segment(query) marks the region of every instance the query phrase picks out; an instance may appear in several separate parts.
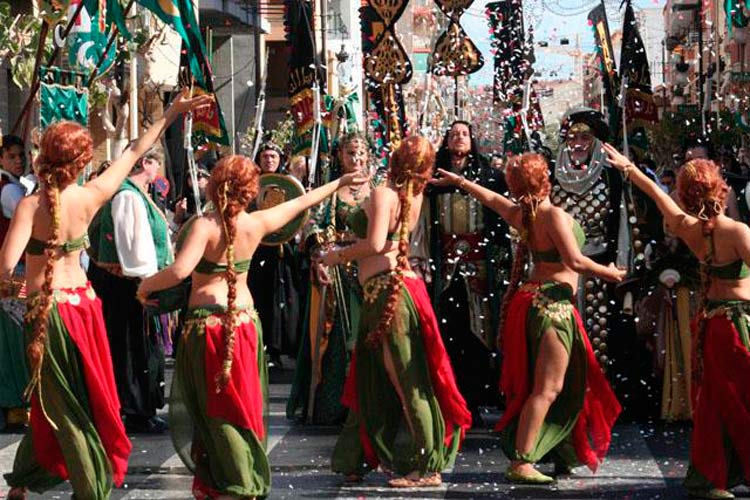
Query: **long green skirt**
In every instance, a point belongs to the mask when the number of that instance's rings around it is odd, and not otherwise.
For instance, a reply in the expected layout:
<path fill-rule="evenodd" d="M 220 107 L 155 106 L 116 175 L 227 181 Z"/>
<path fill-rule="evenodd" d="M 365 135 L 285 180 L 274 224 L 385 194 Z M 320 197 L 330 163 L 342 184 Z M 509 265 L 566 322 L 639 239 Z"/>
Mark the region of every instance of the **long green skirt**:
<path fill-rule="evenodd" d="M 557 284 L 550 283 L 542 286 L 538 292 L 543 299 L 530 307 L 526 317 L 526 346 L 528 358 L 528 376 L 532 387 L 541 338 L 550 329 L 554 330 L 569 356 L 569 362 L 562 390 L 550 408 L 545 418 L 532 451 L 522 456 L 516 450 L 516 434 L 518 423 L 517 417 L 500 433 L 502 450 L 510 459 L 521 459 L 533 463 L 537 462 L 549 454 L 560 463 L 571 467 L 579 465 L 570 437 L 583 405 L 586 386 L 586 348 L 574 316 L 570 288 Z M 514 311 L 512 303 L 509 311 Z"/>
<path fill-rule="evenodd" d="M 585 333 L 583 323 L 572 302 L 574 293 L 568 285 L 556 282 L 536 283 L 531 282 L 523 285 L 514 295 L 509 305 L 502 335 L 503 357 L 503 368 L 500 385 L 506 399 L 506 409 L 495 429 L 501 432 L 501 444 L 504 452 L 512 460 L 522 460 L 533 464 L 548 455 L 561 465 L 572 467 L 582 462 L 594 472 L 606 455 L 611 441 L 611 430 L 622 409 L 598 364 L 596 357 Z M 522 409 L 533 392 L 535 371 L 543 336 L 550 331 L 555 333 L 568 354 L 569 360 L 561 391 L 548 410 L 532 449 L 525 455 L 516 450 L 516 434 Z"/>
<path fill-rule="evenodd" d="M 431 380 L 427 349 L 442 349 L 443 358 L 448 361 L 442 345 L 425 345 L 419 313 L 408 286 L 402 286 L 391 328 L 376 346 L 367 343 L 368 335 L 378 326 L 390 289 L 390 274 L 380 274 L 367 281 L 364 286 L 365 294 L 355 352 L 356 366 L 347 384 L 356 384 L 356 402 L 350 405 L 349 416 L 335 446 L 332 458 L 332 469 L 337 473 L 362 475 L 377 462 L 385 469 L 400 475 L 406 475 L 415 471 L 422 475 L 441 471 L 452 464 L 456 457 L 463 433 L 458 427 L 450 429 L 452 437 L 446 440 L 447 431 L 440 404 Z M 470 416 L 455 386 L 452 372 L 449 368 L 452 386 L 470 424 Z M 425 300 L 429 301 L 423 284 L 420 285 Z M 385 363 L 392 364 L 390 376 Z M 367 457 L 368 453 L 373 454 L 377 460 Z"/>
<path fill-rule="evenodd" d="M 100 303 L 89 286 L 75 289 L 55 290 L 53 306 L 49 313 L 46 346 L 41 369 L 40 384 L 32 402 L 31 425 L 17 450 L 12 473 L 4 475 L 10 487 L 25 487 L 34 492 L 42 493 L 69 478 L 76 498 L 96 500 L 109 498 L 113 484 L 122 484 L 131 447 L 125 434 L 120 415 L 109 349 L 106 339 Z M 32 334 L 32 322 L 26 322 L 26 341 Z"/>
<path fill-rule="evenodd" d="M 25 310 L 24 302 L 9 298 L 0 300 L 0 408 L 16 408 L 25 407 L 26 403 L 23 399 L 23 392 L 29 380 L 24 341 L 23 314 Z"/>
<path fill-rule="evenodd" d="M 318 425 L 329 425 L 340 424 L 346 418 L 347 410 L 341 402 L 342 393 L 351 353 L 355 343 L 355 335 L 358 330 L 362 296 L 355 272 L 340 266 L 333 273 L 334 285 L 323 288 L 311 283 L 305 313 L 305 334 L 301 340 L 293 382 L 286 410 L 288 419 L 300 416 L 302 420 Z"/>
<path fill-rule="evenodd" d="M 249 428 L 223 418 L 211 417 L 208 402 L 213 394 L 209 395 L 208 391 L 215 391 L 214 380 L 207 380 L 207 335 L 218 328 L 218 338 L 223 334 L 219 316 L 225 311 L 221 306 L 193 308 L 188 313 L 183 335 L 179 343 L 174 376 L 170 398 L 170 431 L 177 451 L 183 461 L 194 474 L 193 493 L 199 498 L 211 498 L 220 494 L 243 498 L 264 496 L 268 494 L 271 484 L 270 469 L 265 449 L 265 435 L 261 436 Z M 263 410 L 267 407 L 267 367 L 264 354 L 261 325 L 254 310 L 239 312 L 240 324 L 236 332 L 243 327 L 243 314 L 249 316 L 257 336 L 254 366 L 247 366 L 245 370 L 256 370 L 259 378 Z M 245 338 L 235 334 L 235 366 L 239 349 L 248 347 L 238 345 Z M 232 377 L 236 376 L 238 367 L 233 366 Z M 257 395 L 238 395 L 249 399 Z"/>

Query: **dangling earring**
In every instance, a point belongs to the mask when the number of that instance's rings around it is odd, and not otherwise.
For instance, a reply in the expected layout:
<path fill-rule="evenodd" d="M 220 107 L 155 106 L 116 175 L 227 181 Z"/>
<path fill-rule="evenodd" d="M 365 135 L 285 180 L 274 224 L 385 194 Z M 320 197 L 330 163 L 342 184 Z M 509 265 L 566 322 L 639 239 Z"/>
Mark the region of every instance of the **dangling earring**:
<path fill-rule="evenodd" d="M 705 203 L 701 201 L 700 208 L 700 209 L 697 215 L 697 218 L 705 221 L 709 219 L 706 215 L 706 210 Z"/>
<path fill-rule="evenodd" d="M 718 201 L 720 200 L 715 200 L 713 201 L 714 209 L 714 213 L 717 215 L 724 213 L 724 208 L 720 202 Z"/>

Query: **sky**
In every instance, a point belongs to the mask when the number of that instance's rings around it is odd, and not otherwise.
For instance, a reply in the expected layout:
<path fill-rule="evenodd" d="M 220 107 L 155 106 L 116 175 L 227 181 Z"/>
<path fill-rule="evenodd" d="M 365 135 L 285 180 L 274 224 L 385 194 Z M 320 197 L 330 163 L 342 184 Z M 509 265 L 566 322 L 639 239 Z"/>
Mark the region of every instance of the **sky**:
<path fill-rule="evenodd" d="M 525 27 L 534 26 L 535 42 L 547 41 L 550 47 L 564 49 L 559 40 L 567 37 L 570 41 L 569 49 L 575 48 L 576 33 L 579 35 L 582 52 L 593 52 L 594 46 L 593 33 L 587 22 L 587 13 L 599 4 L 599 0 L 524 0 Z M 485 57 L 485 65 L 479 72 L 471 76 L 472 85 L 491 84 L 493 71 L 490 49 L 489 29 L 485 15 L 486 0 L 477 0 L 461 19 L 462 25 L 472 40 L 479 48 Z M 551 79 L 556 76 L 565 78 L 575 71 L 573 57 L 558 55 L 537 48 L 535 69 L 542 72 L 541 79 Z M 617 10 L 621 0 L 605 0 L 611 32 L 621 28 L 622 18 Z M 633 8 L 663 8 L 666 0 L 633 0 Z"/>

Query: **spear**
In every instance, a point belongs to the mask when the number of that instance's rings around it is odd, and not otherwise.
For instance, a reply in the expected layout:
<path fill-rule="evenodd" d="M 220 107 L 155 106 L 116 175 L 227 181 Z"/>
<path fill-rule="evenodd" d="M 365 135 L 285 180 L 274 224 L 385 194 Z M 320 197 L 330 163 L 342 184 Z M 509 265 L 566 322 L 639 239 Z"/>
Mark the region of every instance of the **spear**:
<path fill-rule="evenodd" d="M 520 117 L 529 150 L 529 151 L 533 151 L 532 142 L 532 138 L 530 129 L 528 123 L 528 114 L 530 107 L 531 82 L 528 78 L 524 83 L 523 105 L 521 111 Z"/>
<path fill-rule="evenodd" d="M 255 160 L 257 154 L 261 143 L 263 133 L 262 122 L 265 111 L 266 101 L 266 94 L 265 94 L 268 66 L 268 59 L 269 51 L 266 49 L 265 58 L 264 71 L 267 75 L 262 75 L 256 108 L 255 125 L 254 123 L 255 134 L 251 159 Z"/>
<path fill-rule="evenodd" d="M 313 106 L 312 110 L 314 122 L 312 133 L 311 156 L 310 161 L 308 181 L 310 186 L 314 185 L 317 166 L 318 162 L 319 144 L 322 121 L 320 109 L 320 89 L 316 80 L 312 86 L 313 102 Z"/>
<path fill-rule="evenodd" d="M 188 172 L 190 176 L 192 186 L 192 190 L 196 208 L 196 212 L 199 217 L 203 215 L 202 207 L 200 201 L 200 197 L 197 174 L 197 169 L 192 141 L 193 119 L 193 111 L 185 114 L 184 120 L 183 145 L 186 152 L 188 164 Z M 190 96 L 193 96 L 192 86 Z"/>

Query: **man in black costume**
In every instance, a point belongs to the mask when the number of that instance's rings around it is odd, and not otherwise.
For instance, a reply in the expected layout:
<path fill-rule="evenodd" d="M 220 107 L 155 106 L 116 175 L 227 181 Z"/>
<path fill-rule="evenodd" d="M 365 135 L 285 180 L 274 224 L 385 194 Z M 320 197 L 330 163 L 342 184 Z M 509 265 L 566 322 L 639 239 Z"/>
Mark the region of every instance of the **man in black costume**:
<path fill-rule="evenodd" d="M 264 341 L 270 360 L 270 367 L 282 368 L 281 354 L 296 356 L 298 337 L 298 324 L 300 317 L 300 273 L 298 268 L 297 253 L 293 246 L 293 241 L 275 246 L 260 245 L 253 256 L 248 276 L 248 283 L 262 324 Z M 281 148 L 272 142 L 264 142 L 256 155 L 256 162 L 261 170 L 261 175 L 285 173 L 285 156 Z"/>
<path fill-rule="evenodd" d="M 511 262 L 510 244 L 507 226 L 499 216 L 462 191 L 454 188 L 437 188 L 431 185 L 426 193 L 429 206 L 429 234 L 431 265 L 431 293 L 445 344 L 457 377 L 458 385 L 471 410 L 476 424 L 481 424 L 479 406 L 497 406 L 499 402 L 498 387 L 499 366 L 496 345 L 499 308 L 506 285 Z M 455 121 L 447 131 L 436 157 L 436 167 L 459 173 L 467 178 L 499 193 L 506 193 L 507 187 L 502 172 L 492 168 L 480 154 L 470 124 L 463 121 Z"/>

